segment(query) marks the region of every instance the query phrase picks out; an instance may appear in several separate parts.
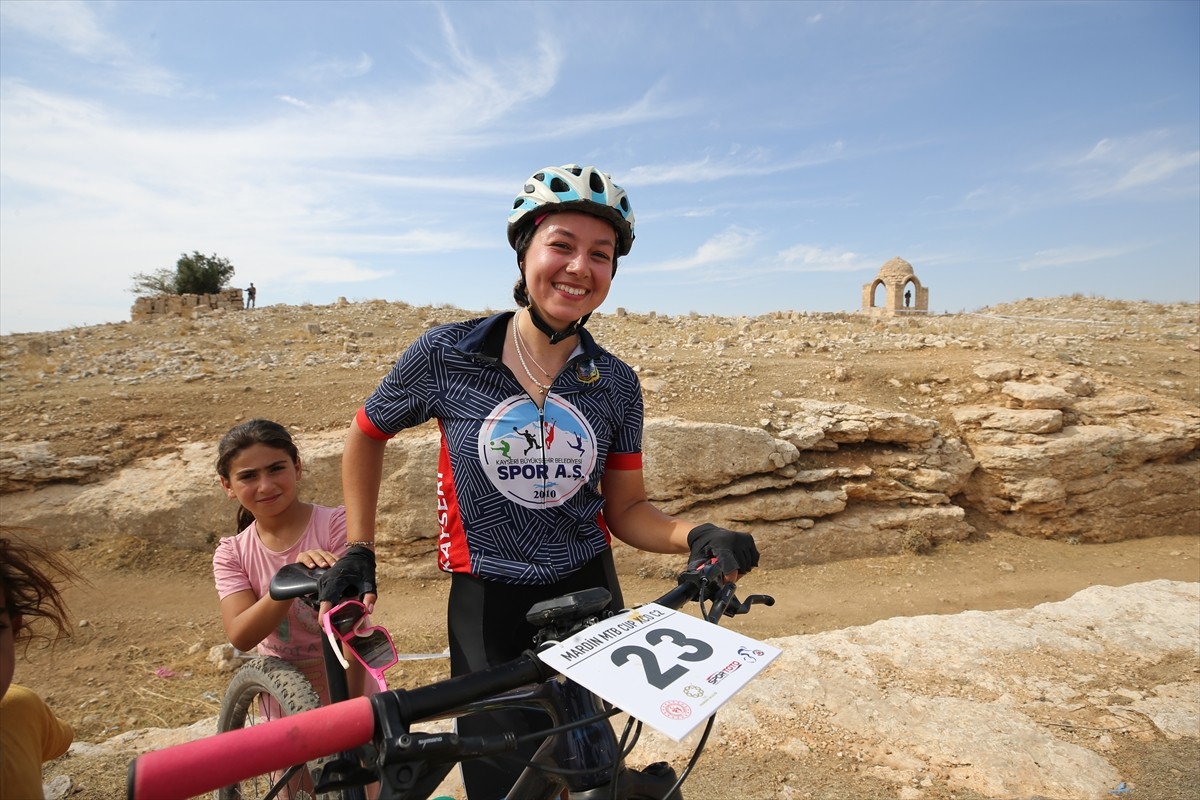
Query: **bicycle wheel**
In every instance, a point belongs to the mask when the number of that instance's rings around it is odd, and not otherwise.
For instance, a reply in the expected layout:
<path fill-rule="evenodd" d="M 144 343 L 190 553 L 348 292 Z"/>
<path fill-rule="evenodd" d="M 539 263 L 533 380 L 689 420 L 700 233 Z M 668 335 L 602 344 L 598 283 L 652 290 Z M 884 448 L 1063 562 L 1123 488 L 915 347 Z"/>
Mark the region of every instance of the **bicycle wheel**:
<path fill-rule="evenodd" d="M 276 718 L 315 709 L 320 705 L 319 698 L 304 674 L 292 664 L 275 657 L 257 657 L 245 663 L 234 675 L 223 699 L 218 718 L 218 732 L 224 732 L 251 726 Z M 256 800 L 267 795 L 282 777 L 283 772 L 261 776 L 219 789 L 216 796 L 218 800 Z M 285 800 L 314 800 L 314 774 L 332 758 L 323 758 L 303 765 L 276 796 Z M 321 793 L 322 800 L 342 800 L 342 792 Z"/>

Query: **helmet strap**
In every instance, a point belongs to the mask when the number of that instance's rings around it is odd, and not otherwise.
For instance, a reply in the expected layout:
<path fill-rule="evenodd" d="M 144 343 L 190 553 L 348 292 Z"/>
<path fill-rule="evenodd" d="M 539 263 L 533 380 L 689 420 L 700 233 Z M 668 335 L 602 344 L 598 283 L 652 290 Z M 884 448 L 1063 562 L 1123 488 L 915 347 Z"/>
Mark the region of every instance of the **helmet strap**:
<path fill-rule="evenodd" d="M 540 315 L 531 303 L 527 308 L 530 317 L 536 327 L 547 336 L 551 344 L 556 344 L 578 333 L 590 316 L 589 314 L 570 324 L 563 331 L 555 331 Z"/>

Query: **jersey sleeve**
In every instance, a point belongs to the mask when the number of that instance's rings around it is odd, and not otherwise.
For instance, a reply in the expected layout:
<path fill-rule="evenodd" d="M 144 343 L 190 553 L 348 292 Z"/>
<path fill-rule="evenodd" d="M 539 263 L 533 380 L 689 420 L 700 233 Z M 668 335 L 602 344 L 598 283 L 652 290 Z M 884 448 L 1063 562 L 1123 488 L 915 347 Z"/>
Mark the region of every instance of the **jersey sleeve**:
<path fill-rule="evenodd" d="M 614 382 L 620 389 L 615 393 L 622 412 L 605 465 L 605 469 L 624 470 L 641 470 L 642 464 L 644 405 L 640 383 L 635 372 L 622 362 L 618 362 L 619 378 Z"/>
<path fill-rule="evenodd" d="M 355 418 L 359 428 L 367 435 L 377 439 L 391 438 L 401 431 L 425 422 L 432 417 L 433 377 L 436 371 L 435 361 L 439 345 L 435 329 L 423 334 L 407 348 L 389 373 L 367 399 Z"/>

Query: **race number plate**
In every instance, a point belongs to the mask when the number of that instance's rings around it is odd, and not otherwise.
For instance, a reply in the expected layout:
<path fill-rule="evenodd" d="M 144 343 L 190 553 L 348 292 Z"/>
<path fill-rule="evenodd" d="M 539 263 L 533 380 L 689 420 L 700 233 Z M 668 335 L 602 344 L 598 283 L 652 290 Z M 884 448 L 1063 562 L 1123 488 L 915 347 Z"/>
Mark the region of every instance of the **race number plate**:
<path fill-rule="evenodd" d="M 652 603 L 605 619 L 574 636 L 540 652 L 539 657 L 562 674 L 636 718 L 678 742 L 712 714 L 780 654 L 780 649 L 688 615 Z"/>

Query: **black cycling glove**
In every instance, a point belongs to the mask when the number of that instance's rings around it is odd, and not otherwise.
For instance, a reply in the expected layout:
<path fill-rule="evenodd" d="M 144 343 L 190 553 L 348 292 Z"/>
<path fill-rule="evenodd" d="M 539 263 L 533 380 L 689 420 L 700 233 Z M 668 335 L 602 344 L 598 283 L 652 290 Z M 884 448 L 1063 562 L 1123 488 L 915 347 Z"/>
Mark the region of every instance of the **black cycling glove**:
<path fill-rule="evenodd" d="M 718 527 L 710 523 L 704 523 L 691 530 L 687 538 L 690 551 L 689 562 L 691 566 L 714 557 L 718 558 L 718 568 L 723 575 L 736 571 L 746 573 L 759 564 L 759 553 L 751 534 L 732 531 Z"/>
<path fill-rule="evenodd" d="M 375 571 L 376 561 L 374 552 L 367 546 L 352 546 L 319 579 L 318 584 L 320 602 L 338 603 L 350 597 L 358 598 L 367 593 L 376 594 Z"/>

